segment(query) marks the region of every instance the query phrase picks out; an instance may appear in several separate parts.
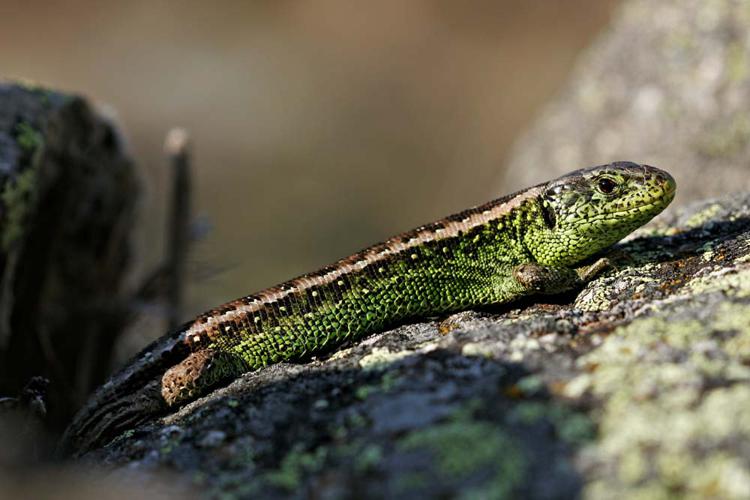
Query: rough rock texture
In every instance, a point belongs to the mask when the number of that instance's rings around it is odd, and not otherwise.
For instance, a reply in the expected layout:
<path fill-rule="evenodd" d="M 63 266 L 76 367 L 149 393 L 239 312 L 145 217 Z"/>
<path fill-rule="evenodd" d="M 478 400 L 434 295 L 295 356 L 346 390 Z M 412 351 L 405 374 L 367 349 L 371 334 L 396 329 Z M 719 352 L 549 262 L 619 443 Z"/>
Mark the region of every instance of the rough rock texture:
<path fill-rule="evenodd" d="M 111 122 L 94 111 L 83 98 L 35 87 L 0 83 L 0 397 L 18 394 L 33 376 L 44 376 L 50 381 L 46 420 L 52 427 L 61 427 L 106 373 L 113 342 L 122 326 L 125 307 L 121 286 L 130 253 L 129 240 L 137 191 L 136 172 Z M 16 429 L 0 426 L 3 436 L 17 434 Z"/>
<path fill-rule="evenodd" d="M 549 105 L 535 125 L 518 144 L 506 170 L 504 187 L 525 187 L 582 166 L 600 164 L 622 159 L 650 164 L 669 170 L 678 181 L 677 204 L 750 188 L 750 53 L 750 2 L 746 0 L 631 0 L 623 4 L 611 26 L 583 58 L 558 98 Z"/>
<path fill-rule="evenodd" d="M 252 373 L 161 420 L 130 431 L 83 458 L 84 463 L 107 464 L 116 470 L 138 470 L 148 475 L 168 470 L 203 494 L 280 497 L 443 497 L 456 495 L 467 498 L 567 498 L 581 494 L 596 498 L 657 498 L 669 496 L 743 498 L 750 487 L 750 194 L 698 204 L 643 229 L 612 253 L 613 268 L 577 294 L 522 304 L 503 310 L 464 313 L 445 319 L 410 325 L 374 336 L 324 359 L 301 365 L 280 365 Z"/>

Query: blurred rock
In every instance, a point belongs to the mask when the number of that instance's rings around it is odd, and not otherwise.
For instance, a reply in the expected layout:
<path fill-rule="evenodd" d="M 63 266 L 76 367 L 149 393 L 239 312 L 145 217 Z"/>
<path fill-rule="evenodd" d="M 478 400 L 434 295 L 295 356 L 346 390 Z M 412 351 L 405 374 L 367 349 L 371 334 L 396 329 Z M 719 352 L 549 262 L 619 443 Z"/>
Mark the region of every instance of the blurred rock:
<path fill-rule="evenodd" d="M 750 38 L 750 2 L 715 0 L 668 0 L 664 1 L 632 0 L 623 4 L 609 29 L 582 59 L 569 82 L 516 147 L 510 159 L 505 179 L 509 187 L 525 187 L 577 168 L 623 159 L 655 165 L 670 171 L 678 182 L 677 203 L 750 189 Z"/>
<path fill-rule="evenodd" d="M 127 500 L 135 498 L 142 500 L 162 500 L 172 498 L 188 499 L 198 498 L 187 484 L 167 475 L 156 475 L 146 480 L 136 471 L 114 475 L 104 473 L 100 470 L 93 471 L 70 467 L 48 467 L 29 469 L 10 477 L 0 468 L 0 497 L 10 499 L 26 499 Z"/>
<path fill-rule="evenodd" d="M 44 428 L 44 419 L 46 415 L 48 380 L 41 377 L 33 377 L 20 392 L 16 397 L 0 397 L 0 458 L 0 467 L 7 470 L 21 469 L 37 463 L 48 455 L 48 450 L 53 447 L 54 439 Z"/>
<path fill-rule="evenodd" d="M 50 382 L 46 421 L 52 428 L 60 428 L 96 384 L 100 384 L 108 370 L 113 343 L 124 324 L 127 310 L 122 285 L 130 256 L 130 237 L 134 206 L 138 193 L 135 168 L 124 150 L 114 124 L 90 107 L 84 99 L 28 85 L 0 84 L 0 395 L 15 395 L 34 376 L 45 376 Z"/>

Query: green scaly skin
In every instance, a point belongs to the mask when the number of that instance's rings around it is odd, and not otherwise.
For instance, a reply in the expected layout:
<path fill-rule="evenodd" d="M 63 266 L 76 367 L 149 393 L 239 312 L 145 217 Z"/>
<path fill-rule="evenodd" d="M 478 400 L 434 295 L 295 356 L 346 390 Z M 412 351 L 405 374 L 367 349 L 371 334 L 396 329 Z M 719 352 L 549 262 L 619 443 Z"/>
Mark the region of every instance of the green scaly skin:
<path fill-rule="evenodd" d="M 283 361 L 298 361 L 414 318 L 439 315 L 484 305 L 506 303 L 528 295 L 560 293 L 581 285 L 607 265 L 604 258 L 587 267 L 575 268 L 576 264 L 607 248 L 663 211 L 675 195 L 675 181 L 669 174 L 653 167 L 626 162 L 620 162 L 578 171 L 396 236 L 322 269 L 211 310 L 173 334 L 156 341 L 94 394 L 72 423 L 64 438 L 66 448 L 83 451 L 146 419 L 206 393 L 219 384 L 252 370 Z"/>

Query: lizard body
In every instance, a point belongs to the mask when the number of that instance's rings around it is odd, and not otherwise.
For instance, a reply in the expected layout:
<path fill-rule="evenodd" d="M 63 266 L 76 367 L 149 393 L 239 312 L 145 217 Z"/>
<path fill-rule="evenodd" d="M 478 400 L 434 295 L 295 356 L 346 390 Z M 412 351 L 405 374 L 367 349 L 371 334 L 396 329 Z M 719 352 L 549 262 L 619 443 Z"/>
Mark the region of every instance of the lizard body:
<path fill-rule="evenodd" d="M 314 272 L 208 311 L 179 330 L 154 342 L 94 394 L 67 430 L 63 440 L 66 449 L 84 451 L 147 419 L 200 396 L 218 385 L 242 374 L 277 362 L 301 360 L 411 319 L 438 315 L 485 305 L 506 303 L 531 294 L 560 293 L 580 285 L 606 265 L 603 259 L 592 265 L 575 269 L 575 265 L 607 248 L 661 212 L 674 198 L 675 182 L 669 174 L 653 167 L 620 161 L 608 165 L 580 170 L 399 235 Z"/>

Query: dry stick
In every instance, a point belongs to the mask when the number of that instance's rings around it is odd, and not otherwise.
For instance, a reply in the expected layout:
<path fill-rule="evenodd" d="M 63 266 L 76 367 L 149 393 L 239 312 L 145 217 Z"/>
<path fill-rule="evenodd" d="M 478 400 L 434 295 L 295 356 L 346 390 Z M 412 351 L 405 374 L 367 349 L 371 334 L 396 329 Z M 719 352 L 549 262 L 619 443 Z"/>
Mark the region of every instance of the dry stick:
<path fill-rule="evenodd" d="M 176 329 L 180 324 L 182 320 L 184 281 L 189 241 L 190 209 L 190 191 L 191 187 L 190 176 L 189 136 L 186 130 L 179 128 L 174 128 L 168 132 L 164 148 L 172 167 L 173 184 L 172 189 L 171 217 L 168 223 L 169 238 L 167 252 L 166 292 L 168 325 L 170 330 Z"/>

